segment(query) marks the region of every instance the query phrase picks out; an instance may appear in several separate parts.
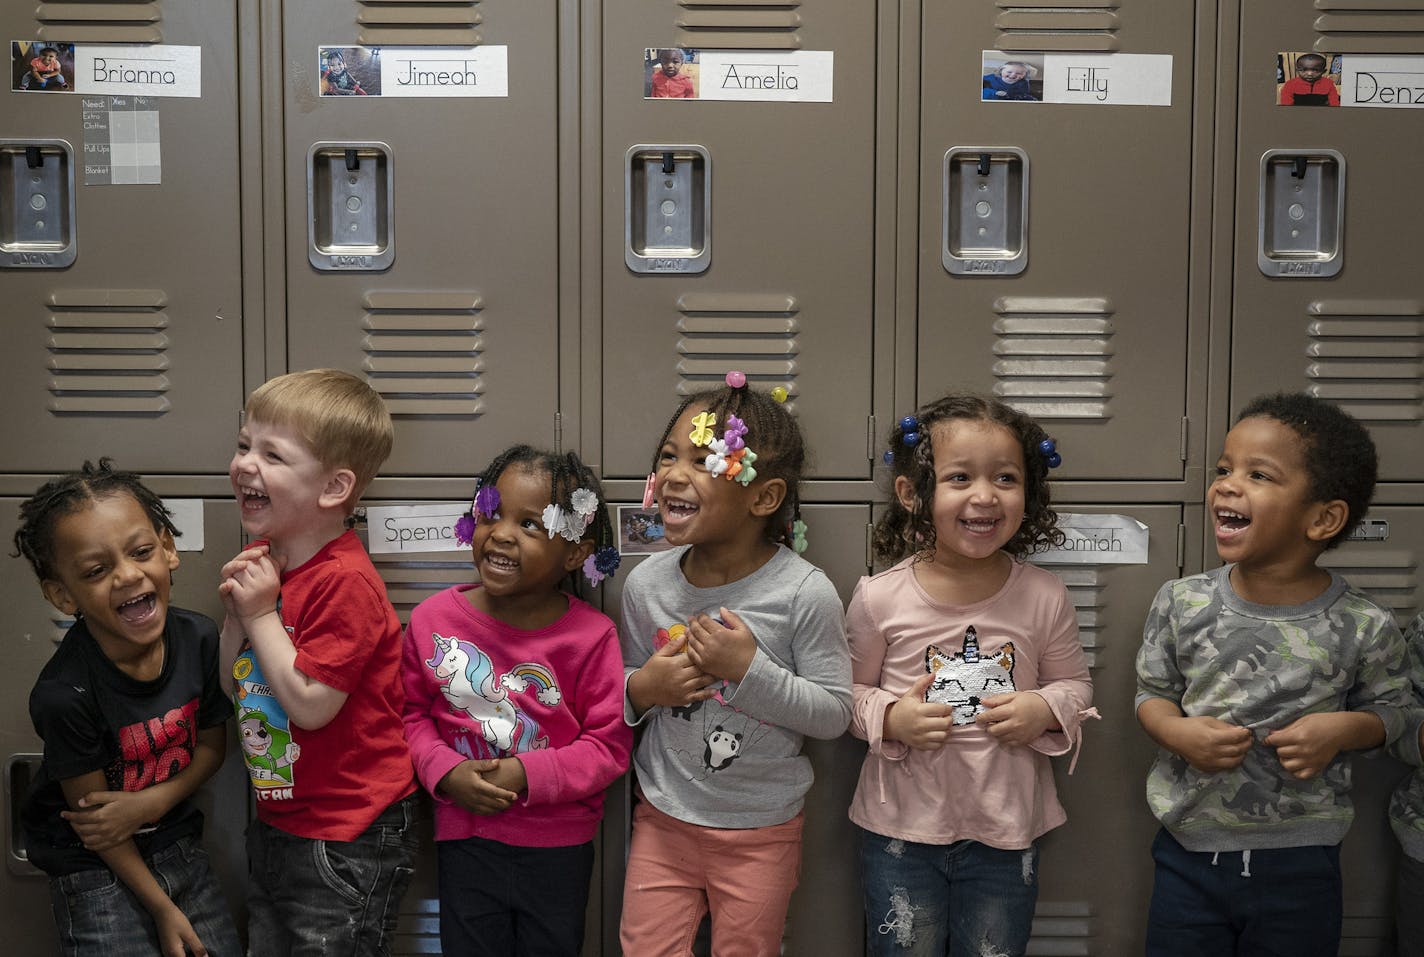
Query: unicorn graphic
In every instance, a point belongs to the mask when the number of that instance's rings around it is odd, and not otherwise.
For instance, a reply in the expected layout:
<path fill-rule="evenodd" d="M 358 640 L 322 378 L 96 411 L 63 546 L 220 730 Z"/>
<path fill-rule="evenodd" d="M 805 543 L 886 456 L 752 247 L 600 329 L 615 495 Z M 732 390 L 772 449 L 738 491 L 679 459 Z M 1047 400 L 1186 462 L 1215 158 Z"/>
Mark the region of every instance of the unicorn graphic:
<path fill-rule="evenodd" d="M 522 693 L 534 685 L 536 700 L 551 707 L 559 704 L 562 695 L 551 672 L 545 666 L 531 662 L 520 663 L 496 678 L 491 660 L 473 643 L 453 637 L 446 638 L 432 633 L 436 653 L 427 663 L 443 686 L 442 692 L 453 710 L 464 712 L 480 724 L 485 740 L 504 756 L 548 747 L 548 736 L 540 736 L 538 724 L 510 701 L 509 692 Z"/>

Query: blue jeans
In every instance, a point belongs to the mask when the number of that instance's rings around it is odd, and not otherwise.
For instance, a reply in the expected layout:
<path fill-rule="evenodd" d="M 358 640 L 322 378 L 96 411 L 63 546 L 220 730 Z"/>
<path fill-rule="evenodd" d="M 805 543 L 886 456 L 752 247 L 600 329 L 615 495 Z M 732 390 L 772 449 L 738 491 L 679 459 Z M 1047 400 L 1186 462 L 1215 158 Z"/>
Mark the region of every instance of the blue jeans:
<path fill-rule="evenodd" d="M 1337 957 L 1339 950 L 1342 926 L 1342 894 L 1338 846 L 1313 846 L 1214 853 L 1188 851 L 1163 828 L 1153 842 L 1152 853 L 1156 866 L 1147 930 L 1146 954 L 1150 957 L 1194 957 L 1239 954 L 1254 957 Z"/>
<path fill-rule="evenodd" d="M 416 799 L 413 794 L 389 806 L 370 827 L 352 842 L 300 838 L 254 820 L 247 833 L 248 862 L 249 956 L 283 955 L 293 957 L 364 957 L 389 954 L 402 897 L 410 883 L 418 840 L 415 827 Z"/>
<path fill-rule="evenodd" d="M 160 951 L 156 924 L 135 895 L 107 867 L 51 878 L 50 885 L 52 906 L 64 955 L 103 954 L 107 957 L 148 957 Z M 211 870 L 206 852 L 195 838 L 185 837 L 146 860 L 158 883 L 188 919 L 199 938 L 213 957 L 240 956 L 241 948 L 231 913 Z"/>
<path fill-rule="evenodd" d="M 1004 851 L 967 839 L 947 845 L 922 844 L 889 838 L 861 829 L 861 860 L 867 930 L 867 953 L 875 957 L 910 955 L 917 957 L 973 957 L 989 953 L 1022 957 L 1027 947 L 1038 890 L 1036 847 Z"/>
<path fill-rule="evenodd" d="M 582 947 L 586 909 L 595 851 L 591 842 L 569 847 L 518 847 L 476 837 L 437 842 L 441 942 L 444 955 L 472 957 L 578 957 Z"/>

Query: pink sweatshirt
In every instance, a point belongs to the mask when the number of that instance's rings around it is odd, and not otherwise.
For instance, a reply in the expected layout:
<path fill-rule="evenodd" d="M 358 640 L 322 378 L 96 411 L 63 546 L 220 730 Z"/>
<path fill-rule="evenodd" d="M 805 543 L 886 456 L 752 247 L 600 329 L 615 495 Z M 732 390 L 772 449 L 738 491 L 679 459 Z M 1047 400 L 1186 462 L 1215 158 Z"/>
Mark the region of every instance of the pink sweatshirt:
<path fill-rule="evenodd" d="M 406 692 L 405 729 L 418 778 L 435 799 L 437 841 L 475 836 L 517 846 L 546 847 L 573 846 L 592 839 L 603 814 L 603 790 L 627 770 L 633 734 L 622 718 L 623 667 L 618 636 L 613 622 L 589 604 L 570 596 L 568 612 L 547 628 L 531 631 L 514 628 L 473 608 L 466 594 L 478 585 L 460 585 L 438 593 L 415 607 L 406 633 L 402 671 Z M 524 796 L 504 812 L 488 816 L 474 815 L 435 792 L 441 778 L 465 759 L 514 755 L 523 763 L 529 786 Z"/>
<path fill-rule="evenodd" d="M 1004 850 L 1022 849 L 1067 818 L 1057 798 L 1048 756 L 1068 752 L 1079 739 L 1082 714 L 1091 705 L 1092 685 L 1079 640 L 1075 614 L 1063 584 L 1053 573 L 1016 561 L 1003 588 L 990 598 L 969 606 L 949 606 L 931 600 L 916 579 L 909 558 L 889 569 L 859 582 L 847 612 L 847 633 L 852 655 L 854 708 L 850 731 L 870 744 L 849 813 L 852 821 L 873 833 L 920 843 L 943 845 L 967 838 Z M 1063 731 L 1047 732 L 1026 748 L 1003 745 L 974 723 L 956 724 L 946 745 L 938 751 L 915 750 L 881 736 L 885 712 L 926 670 L 926 649 L 933 644 L 938 650 L 939 691 L 961 710 L 961 720 L 972 721 L 973 698 L 1016 690 L 1037 693 L 1047 702 Z"/>

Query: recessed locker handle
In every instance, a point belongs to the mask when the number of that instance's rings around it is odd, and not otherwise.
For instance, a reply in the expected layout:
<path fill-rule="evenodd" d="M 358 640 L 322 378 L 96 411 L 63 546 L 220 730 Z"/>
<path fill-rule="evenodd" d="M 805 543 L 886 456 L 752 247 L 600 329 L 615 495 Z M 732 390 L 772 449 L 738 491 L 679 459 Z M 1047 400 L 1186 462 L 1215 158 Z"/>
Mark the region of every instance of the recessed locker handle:
<path fill-rule="evenodd" d="M 710 155 L 705 148 L 691 144 L 643 144 L 630 147 L 625 158 L 625 263 L 635 274 L 697 274 L 706 270 L 710 262 Z"/>
<path fill-rule="evenodd" d="M 0 140 L 0 268 L 63 268 L 72 264 L 77 256 L 75 169 L 72 147 L 63 140 Z"/>
<path fill-rule="evenodd" d="M 25 800 L 42 763 L 43 755 L 36 753 L 13 753 L 7 759 L 4 766 L 7 868 L 12 873 L 24 876 L 33 876 L 41 873 L 28 859 L 24 834 L 20 824 Z"/>
<path fill-rule="evenodd" d="M 1338 274 L 1342 265 L 1345 188 L 1345 159 L 1338 151 L 1327 149 L 1273 149 L 1261 156 L 1258 219 L 1258 267 L 1267 276 L 1283 278 L 1326 278 Z"/>
<path fill-rule="evenodd" d="M 947 151 L 944 159 L 942 265 L 951 275 L 978 276 L 1004 276 L 1021 274 L 1027 266 L 1028 158 L 1023 150 L 1010 147 L 955 147 Z"/>
<path fill-rule="evenodd" d="M 308 170 L 309 262 L 322 271 L 380 271 L 393 263 L 393 167 L 391 150 L 385 143 L 329 143 L 315 143 L 309 154 Z"/>

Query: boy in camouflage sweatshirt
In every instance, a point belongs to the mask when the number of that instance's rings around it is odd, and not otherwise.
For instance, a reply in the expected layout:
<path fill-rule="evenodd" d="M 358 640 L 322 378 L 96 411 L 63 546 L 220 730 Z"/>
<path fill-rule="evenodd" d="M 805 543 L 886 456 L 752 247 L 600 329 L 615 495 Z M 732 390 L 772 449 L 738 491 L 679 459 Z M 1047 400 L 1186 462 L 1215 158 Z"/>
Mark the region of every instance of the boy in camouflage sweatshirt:
<path fill-rule="evenodd" d="M 1404 851 L 1398 866 L 1396 911 L 1397 953 L 1401 957 L 1416 957 L 1424 952 L 1424 912 L 1419 905 L 1424 899 L 1424 768 L 1406 777 L 1395 790 L 1389 808 L 1390 824 Z M 1417 767 L 1424 764 L 1424 662 L 1424 614 L 1420 614 L 1404 631 L 1408 650 L 1410 674 L 1418 706 L 1412 714 L 1408 727 L 1390 749 L 1401 760 Z"/>
<path fill-rule="evenodd" d="M 1282 954 L 1333 957 L 1338 953 L 1342 911 L 1338 845 L 1352 821 L 1349 765 L 1340 752 L 1377 747 L 1400 737 L 1411 701 L 1402 639 L 1390 613 L 1317 562 L 1322 553 L 1342 540 L 1366 513 L 1378 470 L 1373 442 L 1358 421 L 1332 405 L 1301 394 L 1260 397 L 1247 406 L 1227 436 L 1207 498 L 1222 568 L 1163 585 L 1148 615 L 1137 661 L 1139 722 L 1161 748 L 1147 780 L 1148 804 L 1163 826 L 1152 846 L 1156 869 L 1145 952 L 1150 955 Z"/>

